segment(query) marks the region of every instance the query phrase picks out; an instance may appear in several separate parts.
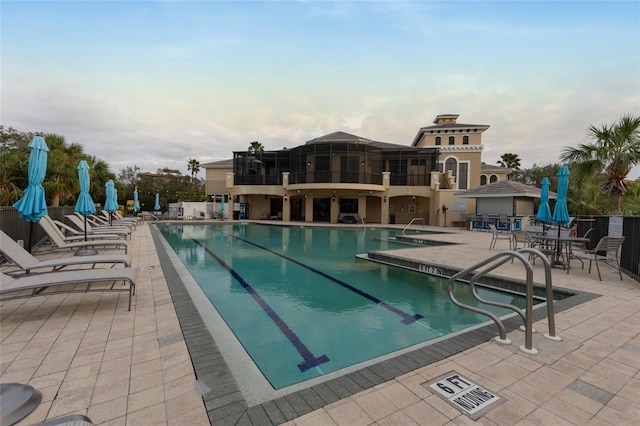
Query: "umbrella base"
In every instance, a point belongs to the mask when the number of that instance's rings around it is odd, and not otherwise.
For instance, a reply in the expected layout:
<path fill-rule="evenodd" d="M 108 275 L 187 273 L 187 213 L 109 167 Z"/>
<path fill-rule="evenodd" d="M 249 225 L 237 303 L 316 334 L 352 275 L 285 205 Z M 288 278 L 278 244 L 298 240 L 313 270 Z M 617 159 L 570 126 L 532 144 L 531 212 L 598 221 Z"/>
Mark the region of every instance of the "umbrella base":
<path fill-rule="evenodd" d="M 563 269 L 563 270 L 565 269 L 567 265 L 563 262 L 558 260 L 551 262 L 551 266 L 552 268 Z"/>
<path fill-rule="evenodd" d="M 98 253 L 95 249 L 87 248 L 85 249 L 81 249 L 77 251 L 74 255 L 77 256 L 86 256 L 97 255 Z"/>

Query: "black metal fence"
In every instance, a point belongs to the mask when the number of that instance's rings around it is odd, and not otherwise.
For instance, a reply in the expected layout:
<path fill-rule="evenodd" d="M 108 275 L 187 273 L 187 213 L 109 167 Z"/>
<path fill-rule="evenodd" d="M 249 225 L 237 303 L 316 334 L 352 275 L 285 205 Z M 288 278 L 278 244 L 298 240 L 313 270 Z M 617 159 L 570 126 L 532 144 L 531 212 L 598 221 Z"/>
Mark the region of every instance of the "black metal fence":
<path fill-rule="evenodd" d="M 623 270 L 636 279 L 640 281 L 640 217 L 634 216 L 622 217 L 622 234 L 625 238 L 621 252 L 620 263 Z M 596 246 L 599 240 L 603 237 L 609 235 L 610 216 L 579 216 L 578 219 L 577 235 L 582 236 L 589 228 L 593 228 L 589 235 L 590 241 L 588 248 L 592 248 Z"/>
<path fill-rule="evenodd" d="M 0 207 L 0 229 L 9 236 L 15 240 L 23 240 L 25 243 L 25 247 L 28 247 L 28 242 L 30 237 L 33 246 L 47 236 L 38 223 L 27 222 L 20 219 L 18 211 L 12 207 Z M 48 207 L 49 216 L 54 219 L 58 220 L 65 223 L 64 216 L 68 214 L 73 214 L 74 210 L 74 206 L 65 206 L 63 207 Z"/>

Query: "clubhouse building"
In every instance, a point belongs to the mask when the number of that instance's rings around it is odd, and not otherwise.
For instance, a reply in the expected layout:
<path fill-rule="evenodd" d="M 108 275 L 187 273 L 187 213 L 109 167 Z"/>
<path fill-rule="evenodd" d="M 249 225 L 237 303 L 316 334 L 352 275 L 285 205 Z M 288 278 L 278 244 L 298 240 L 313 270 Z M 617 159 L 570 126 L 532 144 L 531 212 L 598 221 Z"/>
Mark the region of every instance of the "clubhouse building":
<path fill-rule="evenodd" d="M 340 131 L 315 138 L 295 148 L 260 152 L 236 151 L 232 159 L 200 165 L 206 170 L 206 193 L 215 201 L 224 197 L 228 210 L 234 209 L 233 218 L 260 219 L 274 219 L 305 222 L 350 223 L 422 223 L 438 226 L 450 226 L 460 219 L 461 213 L 476 212 L 476 199 L 456 196 L 462 191 L 506 179 L 511 169 L 497 166 L 487 166 L 482 163 L 482 135 L 490 125 L 458 123 L 458 114 L 437 115 L 432 125 L 420 128 L 410 144 L 405 145 L 376 141 Z"/>

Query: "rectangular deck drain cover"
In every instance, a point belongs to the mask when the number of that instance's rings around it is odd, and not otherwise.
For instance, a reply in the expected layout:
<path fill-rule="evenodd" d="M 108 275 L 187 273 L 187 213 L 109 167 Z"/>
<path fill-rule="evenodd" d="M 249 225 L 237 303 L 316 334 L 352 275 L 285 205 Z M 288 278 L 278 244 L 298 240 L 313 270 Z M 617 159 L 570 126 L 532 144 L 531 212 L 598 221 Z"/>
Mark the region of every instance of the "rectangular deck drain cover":
<path fill-rule="evenodd" d="M 490 410 L 503 403 L 505 399 L 497 394 L 482 387 L 454 371 L 451 371 L 429 382 L 422 383 L 422 386 L 432 391 L 444 399 L 457 409 L 472 419 L 476 420 L 484 415 Z"/>

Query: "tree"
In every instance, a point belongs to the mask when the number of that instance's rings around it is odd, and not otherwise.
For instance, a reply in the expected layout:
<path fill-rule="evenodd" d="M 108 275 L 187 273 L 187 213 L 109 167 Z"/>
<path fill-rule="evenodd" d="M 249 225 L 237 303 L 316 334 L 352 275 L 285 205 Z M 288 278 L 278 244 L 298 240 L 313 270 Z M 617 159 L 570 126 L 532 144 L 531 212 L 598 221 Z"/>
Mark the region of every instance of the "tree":
<path fill-rule="evenodd" d="M 0 205 L 7 206 L 12 205 L 22 197 L 24 189 L 28 186 L 28 159 L 30 152 L 28 145 L 33 135 L 19 132 L 11 127 L 0 126 Z"/>
<path fill-rule="evenodd" d="M 188 162 L 188 167 L 187 167 L 191 172 L 191 183 L 192 181 L 195 176 L 200 170 L 200 164 L 198 160 L 194 159 L 190 159 Z"/>
<path fill-rule="evenodd" d="M 257 141 L 252 141 L 254 142 L 251 142 L 248 148 L 248 152 L 251 153 L 251 152 L 255 153 L 255 154 L 264 152 L 264 148 L 262 144 L 261 143 Z"/>
<path fill-rule="evenodd" d="M 105 184 L 110 179 L 115 179 L 115 174 L 110 171 L 109 166 L 105 161 L 99 159 L 94 156 L 87 160 L 90 167 L 91 185 L 90 192 L 95 203 L 104 203 L 106 196 L 106 191 Z"/>
<path fill-rule="evenodd" d="M 520 170 L 521 161 L 517 154 L 511 153 L 506 153 L 501 156 L 501 160 L 497 163 L 503 167 L 511 168 L 513 170 L 507 176 L 510 180 L 516 171 Z"/>
<path fill-rule="evenodd" d="M 514 175 L 513 180 L 532 186 L 540 187 L 543 178 L 547 177 L 551 183 L 550 188 L 553 192 L 557 186 L 557 172 L 561 166 L 559 162 L 553 164 L 541 165 L 535 164 L 529 169 L 519 169 Z"/>
<path fill-rule="evenodd" d="M 47 171 L 43 185 L 51 206 L 56 207 L 61 205 L 71 205 L 74 201 L 79 192 L 79 184 L 77 167 L 80 161 L 88 158 L 84 152 L 82 145 L 75 143 L 67 144 L 63 136 L 52 134 L 48 134 L 44 136 L 49 150 L 47 162 Z"/>
<path fill-rule="evenodd" d="M 626 190 L 625 180 L 631 169 L 640 162 L 640 116 L 625 115 L 612 125 L 603 125 L 599 128 L 592 125 L 588 130 L 588 135 L 596 141 L 592 143 L 581 144 L 577 147 L 566 147 L 561 156 L 562 161 L 572 163 L 577 173 L 581 176 L 590 176 L 604 171 L 608 177 L 602 186 L 603 191 L 611 198 L 612 208 L 612 214 L 619 214 L 621 207 L 621 200 Z"/>

